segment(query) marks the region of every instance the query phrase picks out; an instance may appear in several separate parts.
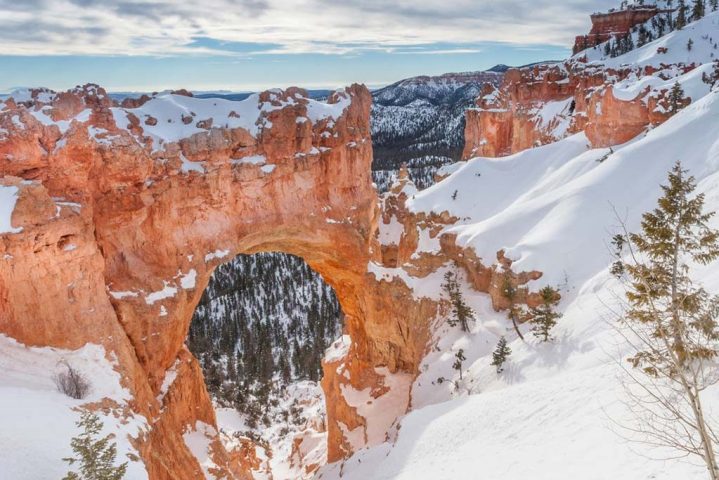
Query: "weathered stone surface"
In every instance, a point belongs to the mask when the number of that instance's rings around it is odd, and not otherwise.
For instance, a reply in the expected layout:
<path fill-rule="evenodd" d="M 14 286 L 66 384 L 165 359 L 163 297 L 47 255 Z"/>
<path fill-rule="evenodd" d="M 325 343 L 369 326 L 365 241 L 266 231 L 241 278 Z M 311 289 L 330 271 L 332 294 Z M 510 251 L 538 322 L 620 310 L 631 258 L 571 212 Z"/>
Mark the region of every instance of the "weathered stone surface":
<path fill-rule="evenodd" d="M 645 6 L 637 6 L 621 10 L 604 13 L 596 13 L 591 15 L 592 28 L 589 34 L 577 36 L 574 44 L 573 51 L 575 54 L 586 49 L 600 44 L 614 37 L 619 38 L 628 35 L 632 28 L 645 22 L 661 12 L 655 5 L 647 5 Z"/>
<path fill-rule="evenodd" d="M 432 321 L 446 312 L 446 302 L 418 297 L 401 278 L 405 273 L 423 278 L 450 261 L 465 269 L 476 289 L 490 293 L 499 309 L 498 268 L 457 247 L 449 236 L 440 237 L 441 251 L 416 255 L 420 227 L 434 236 L 458 220 L 446 214 L 413 214 L 404 207 L 412 186 L 406 176 L 380 204 L 370 176 L 369 91 L 356 85 L 330 96 L 329 105 L 346 105 L 332 118 L 315 111 L 333 108 L 310 103 L 302 90 L 271 91 L 258 95 L 258 131 L 222 127 L 217 118 L 202 131 L 159 145 L 141 111 L 119 110 L 100 87 L 90 85 L 62 94 L 45 93 L 28 102 L 6 101 L 0 110 L 0 182 L 18 187 L 18 199 L 10 219 L 19 232 L 0 234 L 0 332 L 28 345 L 76 349 L 89 342 L 105 346 L 132 395 L 131 410 L 146 417 L 153 428 L 145 437 L 134 440 L 152 480 L 202 478 L 201 466 L 185 445 L 182 434 L 207 424 L 215 474 L 229 478 L 248 478 L 259 468 L 254 447 L 248 441 L 227 451 L 217 433 L 215 416 L 198 364 L 184 346 L 191 316 L 215 266 L 241 253 L 280 251 L 300 256 L 335 289 L 345 315 L 346 334 L 352 339 L 345 353 L 324 365 L 329 462 L 344 458 L 353 451 L 341 428 L 365 427 L 374 419 L 362 417 L 341 394 L 344 385 L 379 397 L 388 392 L 381 372 L 416 375 L 427 346 Z M 394 214 L 401 225 L 400 242 L 394 247 L 378 242 L 378 223 L 387 221 Z M 171 120 L 179 127 L 195 128 L 195 123 L 182 120 L 192 113 L 184 110 Z M 513 282 L 524 284 L 538 273 L 512 275 Z M 238 119 L 249 110 L 237 108 L 227 116 Z M 372 271 L 383 268 L 394 272 L 389 278 Z M 162 389 L 170 371 L 176 378 Z M 306 472 L 318 466 L 304 465 Z"/>
<path fill-rule="evenodd" d="M 376 312 L 368 298 L 372 277 L 365 275 L 377 212 L 376 195 L 370 178 L 369 91 L 358 85 L 330 98 L 330 103 L 350 99 L 340 118 L 308 122 L 307 101 L 297 95 L 293 104 L 266 111 L 270 126 L 255 136 L 242 129 L 213 128 L 153 151 L 153 142 L 143 135 L 143 124 L 115 125 L 104 91 L 93 86 L 59 95 L 47 105 L 30 102 L 25 105 L 5 104 L 0 116 L 0 126 L 9 132 L 0 139 L 0 173 L 4 182 L 19 185 L 20 195 L 11 220 L 22 232 L 0 235 L 0 331 L 26 344 L 75 349 L 88 342 L 101 344 L 116 358 L 123 380 L 134 395 L 133 409 L 155 425 L 150 436 L 137 442 L 152 479 L 199 478 L 199 466 L 185 446 L 181 435 L 199 421 L 215 426 L 214 414 L 197 364 L 183 346 L 191 315 L 214 267 L 237 254 L 280 250 L 301 256 L 336 289 L 348 319 L 348 330 L 358 339 L 375 323 L 387 322 L 386 311 L 373 322 L 365 319 Z M 417 354 L 397 353 L 380 338 L 358 342 L 359 355 L 371 361 L 409 369 Z M 238 478 L 241 473 L 217 440 L 212 455 L 219 469 Z M 64 132 L 54 122 L 40 123 L 31 112 L 53 110 L 52 119 L 71 119 Z M 168 393 L 157 400 L 167 370 L 178 360 L 180 367 Z M 264 155 L 266 166 L 240 162 L 242 157 Z M 199 172 L 182 170 L 189 160 Z M 85 109 L 91 110 L 88 118 L 76 118 Z M 300 90 L 279 94 L 287 99 Z"/>

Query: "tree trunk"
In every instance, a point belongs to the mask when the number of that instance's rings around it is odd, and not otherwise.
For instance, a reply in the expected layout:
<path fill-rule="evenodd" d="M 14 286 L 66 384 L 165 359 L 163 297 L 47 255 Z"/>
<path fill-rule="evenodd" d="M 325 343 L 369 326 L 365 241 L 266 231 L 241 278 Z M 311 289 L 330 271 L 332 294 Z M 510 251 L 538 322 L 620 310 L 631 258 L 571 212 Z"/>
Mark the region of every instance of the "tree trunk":
<path fill-rule="evenodd" d="M 525 340 L 518 327 L 518 326 L 514 312 L 511 312 L 510 315 L 514 328 L 519 338 L 524 342 Z"/>
<path fill-rule="evenodd" d="M 700 398 L 698 392 L 689 392 L 692 407 L 697 423 L 697 427 L 699 431 L 703 449 L 705 461 L 711 480 L 719 480 L 719 467 L 717 463 L 712 440 L 707 429 Z"/>

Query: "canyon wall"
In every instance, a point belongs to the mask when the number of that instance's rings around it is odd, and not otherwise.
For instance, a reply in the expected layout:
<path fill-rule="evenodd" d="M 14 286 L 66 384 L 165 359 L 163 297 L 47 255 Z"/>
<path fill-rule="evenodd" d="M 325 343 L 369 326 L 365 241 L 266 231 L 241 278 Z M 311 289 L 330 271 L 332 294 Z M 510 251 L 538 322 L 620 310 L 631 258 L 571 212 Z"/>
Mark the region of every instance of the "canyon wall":
<path fill-rule="evenodd" d="M 669 94 L 673 84 L 670 80 L 695 69 L 697 65 L 693 63 L 672 62 L 669 56 L 666 63 L 662 62 L 666 49 L 660 49 L 653 64 L 635 65 L 620 62 L 590 61 L 587 54 L 580 54 L 564 62 L 548 63 L 508 70 L 499 88 L 487 84 L 473 107 L 466 112 L 464 160 L 478 156 L 491 157 L 507 156 L 526 149 L 551 143 L 579 132 L 585 132 L 590 145 L 595 148 L 608 147 L 626 142 L 652 127 L 661 124 L 671 116 L 669 108 Z M 644 89 L 636 89 L 632 79 L 647 78 Z M 624 90 L 617 95 L 618 88 Z M 600 55 L 592 50 L 594 56 Z"/>

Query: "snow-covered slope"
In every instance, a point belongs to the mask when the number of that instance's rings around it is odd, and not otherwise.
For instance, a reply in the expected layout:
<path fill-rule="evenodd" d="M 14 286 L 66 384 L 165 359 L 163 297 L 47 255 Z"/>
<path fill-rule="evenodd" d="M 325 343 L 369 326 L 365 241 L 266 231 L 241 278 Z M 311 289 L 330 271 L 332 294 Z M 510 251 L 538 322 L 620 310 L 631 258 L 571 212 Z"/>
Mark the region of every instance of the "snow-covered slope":
<path fill-rule="evenodd" d="M 658 68 L 662 64 L 668 65 L 673 64 L 701 64 L 719 58 L 719 12 L 710 12 L 702 19 L 658 38 L 644 45 L 640 45 L 639 30 L 631 34 L 633 44 L 640 47 L 621 55 L 613 58 L 605 52 L 606 43 L 588 49 L 575 55 L 575 60 L 586 56 L 589 62 L 600 62 L 607 67 L 616 69 L 623 66 L 644 67 L 650 65 Z M 645 29 L 652 32 L 656 35 L 655 21 L 650 20 L 643 25 Z M 687 48 L 691 39 L 691 48 Z"/>
<path fill-rule="evenodd" d="M 504 312 L 495 312 L 488 296 L 465 287 L 464 294 L 477 316 L 469 334 L 440 323 L 412 388 L 412 410 L 381 445 L 359 451 L 347 461 L 325 467 L 321 479 L 434 480 L 474 478 L 502 479 L 669 480 L 706 478 L 706 469 L 690 459 L 668 460 L 677 453 L 626 440 L 628 432 L 620 427 L 634 421 L 623 403 L 627 396 L 621 381 L 623 371 L 619 364 L 630 352 L 613 327 L 621 298 L 621 287 L 608 271 L 612 258 L 609 242 L 622 221 L 633 231 L 638 230 L 642 213 L 655 207 L 668 171 L 678 160 L 698 180 L 698 192 L 706 194 L 706 210 L 719 211 L 719 91 L 700 80 L 712 67 L 713 47 L 688 60 L 705 65 L 689 73 L 677 72 L 671 82 L 678 80 L 692 97 L 692 104 L 661 125 L 613 148 L 592 149 L 582 132 L 557 142 L 502 158 L 477 158 L 445 169 L 451 176 L 424 191 L 413 193 L 407 204 L 413 213 L 446 212 L 459 220 L 442 231 L 456 235 L 458 245 L 473 248 L 487 266 L 493 263 L 497 251 L 504 249 L 514 271 L 542 271 L 544 276 L 529 285 L 533 290 L 545 285 L 557 286 L 563 298 L 558 307 L 562 314 L 552 343 L 540 344 L 528 335 L 526 344 L 518 338 Z M 717 35 L 717 14 L 713 14 L 661 40 L 671 50 L 687 43 L 689 36 Z M 506 371 L 499 376 L 490 362 L 499 337 L 507 337 L 512 353 Z M 648 45 L 609 62 L 645 61 L 647 65 L 659 65 L 657 45 Z M 719 263 L 695 269 L 696 276 L 711 293 L 719 293 Z M 660 76 L 631 77 L 616 87 L 619 95 L 642 89 L 650 82 L 668 82 Z M 719 387 L 706 391 L 705 403 L 713 416 L 719 415 Z M 434 275 L 424 279 L 408 278 L 416 293 L 438 283 Z M 463 380 L 452 366 L 460 348 L 466 357 Z M 439 243 L 420 240 L 420 251 L 437 251 Z M 719 229 L 719 218 L 713 218 L 712 226 Z"/>
<path fill-rule="evenodd" d="M 484 259 L 492 259 L 497 250 L 506 248 L 517 270 L 539 269 L 546 274 L 538 283 L 560 286 L 563 299 L 559 308 L 563 312 L 553 344 L 518 341 L 503 313 L 494 313 L 486 296 L 466 289 L 465 294 L 477 312 L 477 322 L 470 334 L 442 327 L 412 389 L 413 412 L 402 420 L 394 441 L 358 453 L 343 465 L 328 466 L 322 479 L 339 478 L 340 468 L 344 479 L 413 479 L 500 478 L 504 480 L 575 478 L 603 480 L 684 479 L 703 478 L 704 468 L 684 462 L 655 462 L 646 457 L 667 458 L 667 452 L 653 450 L 644 445 L 625 443 L 612 423 L 626 421 L 617 362 L 627 355 L 610 324 L 614 318 L 611 309 L 620 290 L 607 270 L 612 258 L 607 243 L 618 223 L 617 214 L 636 230 L 642 212 L 654 207 L 667 172 L 678 159 L 698 179 L 698 191 L 706 193 L 708 210 L 719 210 L 719 137 L 710 133 L 719 131 L 719 91 L 709 94 L 643 137 L 617 148 L 602 162 L 609 149 L 590 150 L 582 133 L 550 145 L 499 159 L 477 158 L 466 163 L 448 179 L 414 196 L 410 207 L 424 212 L 446 210 L 464 220 L 451 229 L 462 245 L 473 246 Z M 492 350 L 500 336 L 508 336 L 513 353 L 507 371 L 499 377 L 490 363 Z M 719 292 L 719 266 L 715 264 L 698 273 L 710 291 Z M 456 389 L 457 373 L 452 367 L 455 352 L 462 347 L 467 357 L 465 378 Z M 719 390 L 706 393 L 713 411 L 719 414 Z"/>
<path fill-rule="evenodd" d="M 61 459 L 73 456 L 70 440 L 81 432 L 75 424 L 80 418 L 80 407 L 107 398 L 123 402 L 115 408 L 97 412 L 104 424 L 103 435 L 114 434 L 117 445 L 116 463 L 128 462 L 127 479 L 138 480 L 147 478 L 147 472 L 128 436 L 135 438 L 147 433 L 149 429 L 148 421 L 144 417 L 124 416 L 130 409 L 123 409 L 131 399 L 129 391 L 121 386 L 119 373 L 115 372 L 102 347 L 89 344 L 78 350 L 71 351 L 52 348 L 30 348 L 0 334 L 0 408 L 2 423 L 0 430 L 0 479 L 61 479 L 71 468 Z M 75 400 L 59 392 L 53 380 L 55 374 L 66 371 L 65 362 L 76 369 L 90 381 L 91 385 L 87 398 Z"/>

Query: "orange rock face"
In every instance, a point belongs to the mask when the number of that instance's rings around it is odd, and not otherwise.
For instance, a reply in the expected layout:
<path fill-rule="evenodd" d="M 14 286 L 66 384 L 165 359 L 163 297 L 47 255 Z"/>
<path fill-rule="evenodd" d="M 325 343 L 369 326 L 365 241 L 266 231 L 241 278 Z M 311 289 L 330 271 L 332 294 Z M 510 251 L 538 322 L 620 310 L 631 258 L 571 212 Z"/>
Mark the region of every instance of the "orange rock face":
<path fill-rule="evenodd" d="M 0 103 L 0 177 L 4 185 L 15 185 L 19 192 L 11 220 L 18 233 L 0 233 L 0 332 L 27 344 L 75 349 L 89 342 L 101 344 L 116 358 L 124 382 L 134 395 L 133 409 L 155 425 L 149 437 L 135 440 L 152 479 L 200 478 L 200 467 L 185 446 L 181 435 L 199 421 L 214 427 L 215 418 L 198 365 L 183 346 L 191 316 L 214 267 L 240 253 L 283 251 L 301 256 L 336 289 L 347 317 L 348 331 L 357 339 L 375 323 L 386 323 L 386 317 L 366 321 L 373 310 L 367 286 L 374 278 L 365 274 L 377 213 L 376 194 L 370 178 L 369 91 L 358 85 L 330 97 L 328 106 L 309 102 L 301 90 L 266 93 L 232 119 L 254 114 L 258 119 L 248 128 L 216 126 L 230 124 L 229 115 L 194 128 L 204 130 L 172 141 L 162 141 L 146 123 L 141 111 L 115 107 L 101 88 L 89 86 L 42 100 Z M 417 353 L 398 353 L 386 344 L 393 336 L 363 341 L 355 348 L 366 362 L 394 363 L 394 369 L 410 365 Z M 240 479 L 237 468 L 217 440 L 212 452 L 217 468 Z M 159 396 L 166 371 L 178 362 L 181 367 L 167 394 Z M 166 122 L 162 109 L 146 116 Z M 189 108 L 170 120 L 184 126 L 180 114 L 192 115 Z M 144 109 L 158 100 L 144 100 Z M 393 360 L 382 359 L 391 351 Z"/>
<path fill-rule="evenodd" d="M 621 144 L 642 133 L 647 127 L 659 125 L 669 118 L 666 107 L 668 90 L 656 91 L 645 90 L 630 100 L 622 100 L 614 95 L 613 84 L 631 75 L 644 76 L 657 72 L 653 67 L 635 68 L 630 66 L 617 70 L 586 63 L 580 59 L 557 64 L 548 64 L 507 71 L 499 89 L 488 86 L 477 101 L 477 107 L 466 112 L 464 160 L 478 156 L 491 157 L 505 156 L 530 148 L 554 142 L 568 135 L 584 131 L 591 145 L 596 148 Z M 682 72 L 689 72 L 695 65 L 676 65 Z"/>
<path fill-rule="evenodd" d="M 623 37 L 630 33 L 632 28 L 645 22 L 661 12 L 655 5 L 648 5 L 634 8 L 605 13 L 596 13 L 591 15 L 592 29 L 588 35 L 577 36 L 573 50 L 575 54 L 586 49 L 600 44 L 608 40 L 613 37 Z"/>
<path fill-rule="evenodd" d="M 101 88 L 91 85 L 60 94 L 38 91 L 25 100 L 0 102 L 0 187 L 16 193 L 8 231 L 0 232 L 0 332 L 28 345 L 76 349 L 89 342 L 105 346 L 133 397 L 129 407 L 154 426 L 147 435 L 133 440 L 153 480 L 203 478 L 202 467 L 184 443 L 183 433 L 202 430 L 208 438 L 213 473 L 230 478 L 249 479 L 258 468 L 254 447 L 246 442 L 227 451 L 216 429 L 215 415 L 198 364 L 183 344 L 193 312 L 215 266 L 241 253 L 280 251 L 300 256 L 334 288 L 342 306 L 349 341 L 342 353 L 326 360 L 322 384 L 326 400 L 329 462 L 344 458 L 358 448 L 345 434 L 360 428 L 365 442 L 379 430 L 343 397 L 343 389 L 367 390 L 378 400 L 390 392 L 390 376 L 401 378 L 406 392 L 395 413 L 401 416 L 410 405 L 409 386 L 425 353 L 432 322 L 447 311 L 442 299 L 418 298 L 402 276 L 426 277 L 448 262 L 456 262 L 477 289 L 492 294 L 496 309 L 503 308 L 498 280 L 508 276 L 518 286 L 538 277 L 538 272 L 514 274 L 500 256 L 495 267 L 456 247 L 452 237 L 441 236 L 437 253 L 416 253 L 421 235 L 437 236 L 443 227 L 458 221 L 445 214 L 414 214 L 404 207 L 412 186 L 405 177 L 380 204 L 370 176 L 369 91 L 357 85 L 331 95 L 327 104 L 310 101 L 301 89 L 266 92 L 239 103 L 202 100 L 182 95 L 149 97 L 116 106 Z M 399 228 L 394 244 L 381 236 L 383 228 L 394 221 Z M 316 463 L 304 465 L 306 473 L 317 469 Z M 529 293 L 521 301 L 532 302 Z"/>

